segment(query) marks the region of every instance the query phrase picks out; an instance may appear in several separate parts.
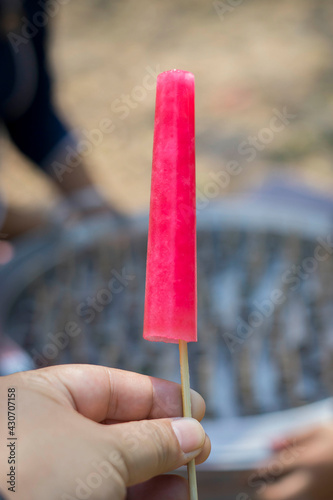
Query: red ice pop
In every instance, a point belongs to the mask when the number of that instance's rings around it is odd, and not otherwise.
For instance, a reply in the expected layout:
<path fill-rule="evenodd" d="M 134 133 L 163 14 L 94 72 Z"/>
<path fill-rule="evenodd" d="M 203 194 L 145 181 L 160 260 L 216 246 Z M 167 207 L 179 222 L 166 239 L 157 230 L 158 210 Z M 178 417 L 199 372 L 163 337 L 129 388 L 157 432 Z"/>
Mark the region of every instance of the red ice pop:
<path fill-rule="evenodd" d="M 157 81 L 153 159 L 147 261 L 144 329 L 144 338 L 153 341 L 160 341 L 177 343 L 181 340 L 188 342 L 197 340 L 196 234 L 195 155 L 194 122 L 194 75 L 185 71 L 173 70 L 159 74 Z"/>

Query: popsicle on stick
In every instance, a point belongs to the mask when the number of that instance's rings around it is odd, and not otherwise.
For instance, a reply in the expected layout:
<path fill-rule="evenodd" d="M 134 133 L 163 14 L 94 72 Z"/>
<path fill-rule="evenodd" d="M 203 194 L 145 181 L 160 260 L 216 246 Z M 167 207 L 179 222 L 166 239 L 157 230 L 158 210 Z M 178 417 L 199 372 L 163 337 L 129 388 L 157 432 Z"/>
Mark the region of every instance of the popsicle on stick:
<path fill-rule="evenodd" d="M 187 342 L 197 341 L 197 279 L 196 256 L 196 212 L 194 114 L 194 75 L 185 71 L 173 70 L 159 74 L 157 80 L 154 139 L 147 259 L 144 330 L 144 338 L 151 341 L 159 341 L 179 343 L 181 372 L 183 407 L 183 414 L 187 417 L 191 417 L 190 387 L 187 348 Z M 188 465 L 190 500 L 198 499 L 196 480 L 195 463 L 193 459 Z"/>

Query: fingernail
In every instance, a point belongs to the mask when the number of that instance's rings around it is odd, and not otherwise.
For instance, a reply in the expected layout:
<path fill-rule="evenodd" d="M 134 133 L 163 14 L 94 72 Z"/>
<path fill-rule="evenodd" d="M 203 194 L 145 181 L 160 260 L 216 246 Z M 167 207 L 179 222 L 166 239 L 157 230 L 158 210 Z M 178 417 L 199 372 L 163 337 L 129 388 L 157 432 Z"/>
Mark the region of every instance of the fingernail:
<path fill-rule="evenodd" d="M 192 418 L 181 418 L 177 419 L 174 419 L 171 424 L 178 440 L 179 444 L 181 448 L 184 453 L 189 453 L 195 451 L 199 449 L 204 445 L 205 437 L 205 432 L 203 428 L 198 421 Z"/>
<path fill-rule="evenodd" d="M 199 420 L 200 421 L 203 417 L 205 413 L 206 407 L 205 402 L 202 396 L 198 393 L 192 389 L 190 389 L 191 397 L 191 399 L 192 415 L 196 415 L 198 421 Z"/>

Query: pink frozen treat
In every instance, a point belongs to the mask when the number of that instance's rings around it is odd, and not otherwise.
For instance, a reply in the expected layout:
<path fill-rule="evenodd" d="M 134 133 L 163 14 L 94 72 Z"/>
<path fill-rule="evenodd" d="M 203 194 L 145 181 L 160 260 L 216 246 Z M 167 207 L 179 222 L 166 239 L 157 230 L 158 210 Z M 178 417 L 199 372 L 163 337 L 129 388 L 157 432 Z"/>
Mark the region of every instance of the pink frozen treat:
<path fill-rule="evenodd" d="M 180 340 L 188 342 L 197 340 L 196 213 L 195 174 L 194 103 L 194 75 L 185 71 L 173 70 L 159 74 L 157 81 L 153 156 L 150 209 L 147 260 L 144 329 L 144 339 L 176 343 Z"/>

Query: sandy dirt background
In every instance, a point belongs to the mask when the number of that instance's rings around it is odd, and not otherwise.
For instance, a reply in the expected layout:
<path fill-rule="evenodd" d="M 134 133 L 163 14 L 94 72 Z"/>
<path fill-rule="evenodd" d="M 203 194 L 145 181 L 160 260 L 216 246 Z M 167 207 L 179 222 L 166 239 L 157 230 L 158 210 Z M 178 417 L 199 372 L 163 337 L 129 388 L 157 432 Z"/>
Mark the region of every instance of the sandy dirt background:
<path fill-rule="evenodd" d="M 74 129 L 92 131 L 105 117 L 113 121 L 115 131 L 104 135 L 102 143 L 92 149 L 86 160 L 100 189 L 121 208 L 129 213 L 148 208 L 149 198 L 155 91 L 147 67 L 156 72 L 177 68 L 192 71 L 196 78 L 197 179 L 199 191 L 204 192 L 213 174 L 225 170 L 228 161 L 237 160 L 241 166 L 241 172 L 220 189 L 219 195 L 260 184 L 272 171 L 285 172 L 293 179 L 303 179 L 307 184 L 333 193 L 333 3 L 329 0 L 282 0 L 278 2 L 259 0 L 210 2 L 192 0 L 164 1 L 69 0 L 52 20 L 51 57 L 55 78 L 55 98 L 63 115 Z M 57 195 L 45 176 L 40 173 L 4 140 L 0 181 L 7 198 L 16 205 L 48 207 Z M 238 152 L 239 145 L 250 136 L 258 136 L 269 123 L 275 110 L 285 108 L 295 116 L 288 125 L 263 147 L 252 162 Z M 125 119 L 115 108 L 124 95 L 131 95 L 131 108 L 127 107 Z M 144 89 L 143 84 L 149 81 L 150 90 Z"/>

